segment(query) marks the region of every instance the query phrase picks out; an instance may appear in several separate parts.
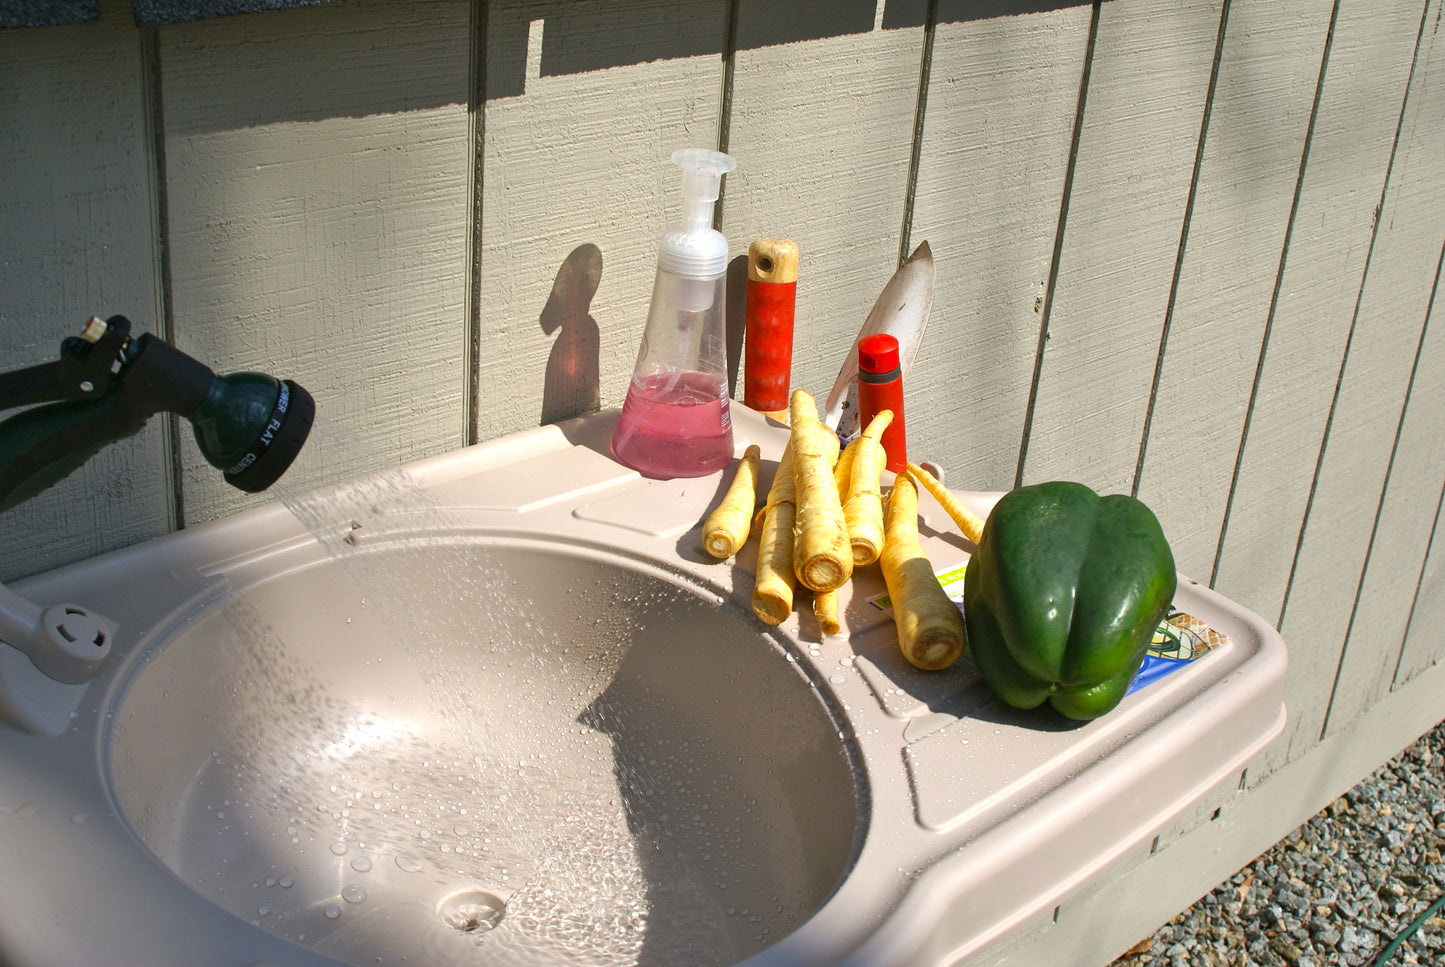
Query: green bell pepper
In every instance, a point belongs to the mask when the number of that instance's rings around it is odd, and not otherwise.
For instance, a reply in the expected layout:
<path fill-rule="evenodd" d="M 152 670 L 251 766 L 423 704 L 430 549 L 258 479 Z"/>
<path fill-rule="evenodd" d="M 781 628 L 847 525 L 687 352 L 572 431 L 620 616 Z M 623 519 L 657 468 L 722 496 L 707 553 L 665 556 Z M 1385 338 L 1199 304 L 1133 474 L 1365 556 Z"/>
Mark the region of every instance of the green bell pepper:
<path fill-rule="evenodd" d="M 1177 584 L 1173 555 L 1155 515 L 1141 501 L 1125 495 L 1100 496 L 1083 484 L 1058 481 L 1018 488 L 1005 495 L 991 511 L 965 573 L 964 612 L 969 653 L 983 679 L 1004 702 L 1019 709 L 1033 708 L 1047 700 L 1054 709 L 1071 719 L 1090 720 L 1111 711 L 1122 700 L 1140 667 L 1155 630 L 1168 613 Z"/>

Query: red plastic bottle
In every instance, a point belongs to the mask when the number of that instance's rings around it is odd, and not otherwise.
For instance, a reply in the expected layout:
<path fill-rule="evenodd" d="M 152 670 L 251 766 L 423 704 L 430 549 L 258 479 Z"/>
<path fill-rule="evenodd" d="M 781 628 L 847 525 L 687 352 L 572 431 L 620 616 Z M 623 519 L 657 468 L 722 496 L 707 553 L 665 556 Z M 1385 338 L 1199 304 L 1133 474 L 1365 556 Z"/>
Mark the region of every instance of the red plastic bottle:
<path fill-rule="evenodd" d="M 892 411 L 892 421 L 881 437 L 887 459 L 887 470 L 901 474 L 906 468 L 907 456 L 903 388 L 897 339 L 891 335 L 880 333 L 863 337 L 858 344 L 858 397 L 860 428 L 866 428 L 876 414 L 884 409 Z"/>

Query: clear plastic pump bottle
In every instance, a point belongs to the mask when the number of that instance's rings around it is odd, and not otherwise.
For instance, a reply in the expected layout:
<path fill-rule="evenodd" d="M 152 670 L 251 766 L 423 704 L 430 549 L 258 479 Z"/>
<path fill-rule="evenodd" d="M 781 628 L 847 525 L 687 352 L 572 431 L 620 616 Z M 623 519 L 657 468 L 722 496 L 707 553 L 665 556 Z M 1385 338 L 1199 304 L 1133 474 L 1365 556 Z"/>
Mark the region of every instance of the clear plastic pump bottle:
<path fill-rule="evenodd" d="M 701 476 L 720 470 L 732 459 L 733 445 L 726 366 L 725 319 L 725 279 L 728 257 L 727 241 L 710 224 L 722 177 L 736 166 L 733 157 L 713 150 L 694 148 L 676 151 L 670 160 L 682 169 L 682 223 L 664 234 L 661 242 L 651 306 L 633 375 L 612 441 L 613 453 L 620 461 L 647 476 L 662 478 Z"/>

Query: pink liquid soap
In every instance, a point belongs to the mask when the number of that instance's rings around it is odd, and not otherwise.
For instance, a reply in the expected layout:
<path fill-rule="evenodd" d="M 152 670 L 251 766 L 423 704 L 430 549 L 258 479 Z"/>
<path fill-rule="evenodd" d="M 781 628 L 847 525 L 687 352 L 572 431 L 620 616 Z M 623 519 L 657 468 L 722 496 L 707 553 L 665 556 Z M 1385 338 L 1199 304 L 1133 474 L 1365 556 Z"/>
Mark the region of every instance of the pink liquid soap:
<path fill-rule="evenodd" d="M 653 375 L 630 385 L 611 444 L 616 458 L 646 476 L 660 478 L 703 476 L 724 468 L 732 458 L 733 444 L 727 393 L 720 378 L 690 371 L 679 378 L 674 374 Z"/>

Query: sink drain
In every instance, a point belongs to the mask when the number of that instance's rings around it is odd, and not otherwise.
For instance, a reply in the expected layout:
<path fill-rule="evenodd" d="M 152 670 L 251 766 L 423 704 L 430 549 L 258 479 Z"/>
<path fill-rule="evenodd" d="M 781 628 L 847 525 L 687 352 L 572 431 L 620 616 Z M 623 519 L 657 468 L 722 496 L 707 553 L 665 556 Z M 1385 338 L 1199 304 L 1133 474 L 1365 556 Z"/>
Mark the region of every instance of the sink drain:
<path fill-rule="evenodd" d="M 464 933 L 475 933 L 489 931 L 498 925 L 504 916 L 505 903 L 498 895 L 485 890 L 475 889 L 458 892 L 444 899 L 438 907 L 438 917 L 450 927 Z"/>

